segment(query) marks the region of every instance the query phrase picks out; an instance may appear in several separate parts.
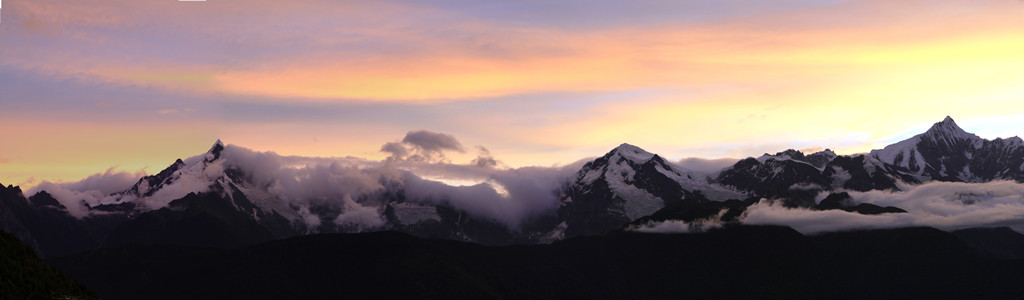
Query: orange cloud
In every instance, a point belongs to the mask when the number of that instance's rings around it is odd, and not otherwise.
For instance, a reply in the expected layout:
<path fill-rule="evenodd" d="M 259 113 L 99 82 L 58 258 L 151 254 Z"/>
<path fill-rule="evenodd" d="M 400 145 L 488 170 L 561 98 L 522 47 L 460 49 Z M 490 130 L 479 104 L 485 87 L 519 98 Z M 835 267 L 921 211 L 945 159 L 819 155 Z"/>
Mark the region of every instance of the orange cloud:
<path fill-rule="evenodd" d="M 1020 86 L 1024 86 L 1024 16 L 1019 1 L 951 2 L 850 1 L 843 4 L 769 15 L 637 25 L 568 28 L 498 21 L 409 4 L 374 1 L 313 1 L 288 5 L 272 0 L 192 3 L 113 0 L 96 3 L 41 0 L 10 3 L 4 20 L 18 23 L 0 30 L 0 67 L 58 78 L 74 78 L 110 86 L 155 87 L 184 95 L 197 94 L 221 101 L 322 102 L 369 101 L 451 105 L 454 110 L 467 101 L 488 102 L 500 97 L 582 92 L 564 112 L 537 111 L 538 125 L 524 123 L 528 118 L 497 113 L 484 116 L 451 112 L 443 118 L 467 128 L 453 134 L 473 144 L 484 144 L 508 165 L 551 164 L 599 154 L 623 141 L 633 143 L 670 157 L 755 155 L 782 147 L 830 147 L 841 153 L 864 152 L 905 136 L 950 114 L 965 126 L 994 119 L 1009 120 L 1024 118 Z M 162 166 L 180 156 L 203 150 L 216 138 L 259 150 L 311 156 L 352 155 L 383 159 L 379 146 L 416 127 L 394 120 L 380 120 L 374 124 L 289 120 L 266 123 L 225 124 L 215 121 L 185 124 L 60 123 L 50 119 L 6 118 L 0 128 L 16 128 L 13 140 L 30 141 L 4 157 L 25 157 L 5 164 L 0 178 L 27 178 L 29 172 L 48 173 L 45 179 L 76 179 L 117 164 L 127 170 Z M 147 110 L 149 117 L 164 118 L 187 109 L 172 104 Z M 603 92 L 622 92 L 624 101 L 587 101 Z M 99 102 L 101 108 L 125 102 Z"/>
<path fill-rule="evenodd" d="M 408 4 L 356 2 L 344 5 L 326 5 L 315 1 L 309 3 L 317 12 L 302 5 L 280 5 L 270 0 L 241 5 L 215 1 L 184 6 L 177 3 L 145 4 L 129 1 L 115 1 L 105 5 L 37 3 L 20 5 L 29 15 L 60 26 L 77 28 L 75 36 L 84 35 L 89 26 L 113 27 L 140 23 L 173 33 L 175 25 L 194 32 L 196 41 L 222 39 L 229 44 L 267 47 L 297 39 L 296 53 L 246 57 L 244 53 L 229 61 L 216 64 L 173 55 L 126 60 L 115 57 L 79 57 L 49 52 L 47 59 L 11 59 L 16 65 L 71 74 L 91 74 L 104 80 L 126 84 L 155 86 L 201 93 L 222 93 L 319 101 L 354 100 L 440 102 L 552 91 L 607 91 L 654 88 L 675 88 L 738 83 L 756 84 L 803 76 L 858 76 L 861 70 L 879 65 L 932 63 L 949 58 L 992 56 L 1004 58 L 1018 53 L 1022 23 L 1016 12 L 997 5 L 977 5 L 968 17 L 947 18 L 958 5 L 946 3 L 930 4 L 926 10 L 916 5 L 870 1 L 746 19 L 719 20 L 709 24 L 673 24 L 627 28 L 574 29 L 511 27 Z M 303 34 L 304 20 L 327 17 L 320 9 L 355 19 L 338 27 L 318 26 Z M 434 29 L 416 29 L 417 23 L 436 18 L 451 18 Z M 362 44 L 393 44 L 389 49 L 349 47 Z M 246 19 L 224 16 L 236 8 Z M 120 44 L 115 34 L 99 37 Z M 195 48 L 184 53 L 225 50 Z M 379 14 L 379 18 L 367 17 L 367 13 Z"/>

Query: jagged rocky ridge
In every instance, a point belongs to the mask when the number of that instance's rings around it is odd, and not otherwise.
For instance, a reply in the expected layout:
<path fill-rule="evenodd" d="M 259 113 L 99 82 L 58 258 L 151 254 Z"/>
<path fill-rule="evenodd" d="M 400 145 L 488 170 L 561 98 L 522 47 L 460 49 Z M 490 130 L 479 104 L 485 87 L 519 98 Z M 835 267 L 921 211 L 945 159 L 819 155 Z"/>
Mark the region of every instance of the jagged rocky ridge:
<path fill-rule="evenodd" d="M 274 185 L 255 179 L 241 167 L 225 162 L 225 145 L 218 140 L 206 154 L 175 162 L 157 174 L 144 177 L 126 191 L 109 195 L 102 203 L 85 204 L 87 216 L 71 216 L 70 210 L 44 191 L 26 198 L 17 187 L 6 187 L 0 194 L 0 225 L 48 256 L 67 254 L 104 246 L 138 243 L 231 247 L 314 233 L 397 230 L 418 236 L 493 244 L 548 242 L 577 236 L 601 234 L 649 220 L 675 216 L 704 217 L 729 209 L 723 217 L 734 221 L 744 208 L 762 198 L 780 199 L 786 206 L 844 210 L 861 213 L 900 213 L 900 208 L 848 203 L 842 191 L 894 190 L 901 184 L 917 184 L 934 180 L 969 182 L 1000 180 L 1024 181 L 1024 151 L 1020 138 L 986 140 L 963 131 L 948 117 L 922 134 L 867 154 L 840 156 L 829 150 L 808 154 L 793 149 L 742 160 L 712 175 L 689 171 L 638 147 L 626 143 L 589 162 L 552 192 L 561 202 L 556 210 L 532 216 L 516 227 L 459 208 L 445 201 L 427 202 L 407 197 L 406 185 L 411 173 L 379 177 L 382 190 L 342 201 L 297 205 L 273 194 Z M 379 219 L 370 225 L 346 222 L 340 216 L 361 211 Z M 827 201 L 816 199 L 825 192 Z"/>
<path fill-rule="evenodd" d="M 957 125 L 953 119 L 947 116 L 943 121 L 936 123 L 924 133 L 867 154 L 837 156 L 829 150 L 805 156 L 797 150 L 789 150 L 772 155 L 745 159 L 719 173 L 716 182 L 764 197 L 785 198 L 790 206 L 811 206 L 815 191 L 830 190 L 848 190 L 859 191 L 895 189 L 899 183 L 916 184 L 932 181 L 969 182 L 986 182 L 996 180 L 1024 181 L 1024 148 L 1019 137 L 1004 139 L 987 140 L 966 132 Z"/>
<path fill-rule="evenodd" d="M 1002 179 L 1020 181 L 1024 180 L 1024 142 L 1020 137 L 998 138 L 991 140 L 984 139 L 963 130 L 950 117 L 946 117 L 942 122 L 936 123 L 926 132 L 882 149 L 871 151 L 868 156 L 883 163 L 894 171 L 913 177 L 918 183 L 933 180 L 963 182 L 983 182 Z"/>
<path fill-rule="evenodd" d="M 647 216 L 667 206 L 685 199 L 698 199 L 705 202 L 709 199 L 722 200 L 746 196 L 745 195 L 712 182 L 706 177 L 695 176 L 669 163 L 658 155 L 647 152 L 638 147 L 627 144 L 622 144 L 605 155 L 585 164 L 576 175 L 575 181 L 567 187 L 561 208 L 558 212 L 560 223 L 558 229 L 564 229 L 564 236 L 592 235 L 605 233 L 610 229 L 618 228 L 642 217 Z"/>

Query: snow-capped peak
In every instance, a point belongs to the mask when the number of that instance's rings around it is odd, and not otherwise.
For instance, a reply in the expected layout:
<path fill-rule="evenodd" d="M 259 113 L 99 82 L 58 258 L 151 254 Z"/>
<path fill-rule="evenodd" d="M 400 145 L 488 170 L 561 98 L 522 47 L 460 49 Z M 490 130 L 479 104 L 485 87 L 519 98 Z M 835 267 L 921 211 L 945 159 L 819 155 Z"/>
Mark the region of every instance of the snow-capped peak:
<path fill-rule="evenodd" d="M 209 162 L 220 158 L 220 155 L 223 150 L 225 146 L 221 140 L 217 139 L 216 141 L 207 153 L 206 156 L 206 161 Z"/>
<path fill-rule="evenodd" d="M 647 162 L 652 159 L 654 155 L 638 147 L 624 143 L 610 151 L 604 156 L 586 164 L 578 175 L 581 182 L 590 183 L 601 177 L 607 172 L 618 174 L 628 175 L 629 179 L 632 180 L 633 165 L 640 165 Z"/>
<path fill-rule="evenodd" d="M 611 151 L 610 154 L 616 154 L 627 159 L 631 161 L 640 163 L 645 162 L 649 160 L 655 155 L 638 147 L 627 143 L 623 143 Z"/>
<path fill-rule="evenodd" d="M 925 135 L 932 137 L 938 140 L 952 141 L 957 140 L 968 140 L 979 139 L 978 136 L 967 132 L 957 125 L 955 121 L 948 115 L 943 121 L 935 123 L 929 130 L 925 132 Z"/>
<path fill-rule="evenodd" d="M 927 159 L 938 159 L 943 160 L 949 157 L 963 157 L 970 159 L 972 150 L 958 150 L 965 152 L 946 153 L 939 157 L 927 158 L 921 153 L 935 153 L 935 151 L 951 151 L 965 145 L 974 149 L 981 148 L 985 140 L 974 134 L 964 131 L 951 117 L 947 116 L 940 122 L 935 123 L 930 129 L 923 133 L 897 143 L 889 145 L 882 149 L 872 150 L 869 155 L 874 158 L 884 163 L 906 168 L 915 174 L 921 175 L 926 171 Z M 922 152 L 921 147 L 929 147 L 933 149 Z M 942 165 L 934 165 L 933 168 L 942 168 Z M 938 176 L 945 176 L 941 169 Z"/>
<path fill-rule="evenodd" d="M 638 188 L 637 184 L 644 185 L 653 182 L 676 182 L 683 190 L 690 191 L 700 190 L 710 199 L 721 199 L 738 198 L 742 196 L 738 193 L 708 182 L 707 177 L 694 177 L 679 167 L 666 161 L 659 156 L 632 145 L 624 143 L 610 151 L 604 156 L 588 163 L 577 173 L 577 184 L 585 186 L 593 184 L 596 180 L 605 180 L 612 192 L 628 200 L 645 199 L 660 203 L 661 199 L 654 201 L 657 197 L 649 195 L 644 189 Z M 664 189 L 668 186 L 661 186 L 656 189 Z"/>
<path fill-rule="evenodd" d="M 809 165 L 815 167 L 816 169 L 823 170 L 827 164 L 838 156 L 831 150 L 827 149 L 807 155 L 798 150 L 793 149 L 789 149 L 782 152 L 779 152 L 773 155 L 767 153 L 755 159 L 760 163 L 765 163 L 770 160 L 779 161 L 792 161 Z"/>
<path fill-rule="evenodd" d="M 220 159 L 225 147 L 222 141 L 217 140 L 208 152 L 183 160 L 179 159 L 158 174 L 143 177 L 135 185 L 116 196 L 120 202 L 137 202 L 144 209 L 157 209 L 167 206 L 169 202 L 183 197 L 189 193 L 196 193 L 208 191 L 217 181 L 225 177 L 225 171 L 224 160 Z"/>
<path fill-rule="evenodd" d="M 779 152 L 773 155 L 768 153 L 765 153 L 761 156 L 756 159 L 761 163 L 763 163 L 770 159 L 772 159 L 780 161 L 784 160 L 803 159 L 804 155 L 803 153 L 797 150 L 793 149 L 788 149 L 782 152 Z"/>

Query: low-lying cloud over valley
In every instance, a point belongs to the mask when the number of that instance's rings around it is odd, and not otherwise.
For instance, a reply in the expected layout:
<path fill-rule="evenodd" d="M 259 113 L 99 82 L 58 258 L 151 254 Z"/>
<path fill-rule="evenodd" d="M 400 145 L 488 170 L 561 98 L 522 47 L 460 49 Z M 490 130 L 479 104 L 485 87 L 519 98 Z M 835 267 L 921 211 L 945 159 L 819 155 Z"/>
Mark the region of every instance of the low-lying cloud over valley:
<path fill-rule="evenodd" d="M 146 174 L 139 172 L 134 173 L 109 171 L 93 175 L 79 182 L 63 183 L 44 182 L 28 191 L 29 196 L 45 190 L 66 207 L 71 215 L 80 218 L 89 216 L 89 207 L 136 200 L 148 209 L 159 209 L 189 193 L 207 192 L 219 180 L 224 180 L 227 170 L 237 170 L 244 179 L 236 183 L 254 202 L 273 203 L 280 214 L 303 221 L 312 229 L 327 221 L 367 229 L 379 227 L 383 224 L 381 203 L 388 193 L 402 192 L 407 202 L 429 204 L 446 204 L 475 216 L 494 220 L 515 230 L 524 219 L 534 215 L 553 212 L 559 205 L 559 190 L 580 166 L 576 164 L 560 167 L 539 167 L 505 168 L 483 147 L 478 147 L 479 157 L 466 164 L 450 163 L 444 156 L 447 151 L 465 152 L 460 142 L 451 135 L 421 130 L 411 132 L 400 142 L 386 143 L 380 150 L 394 155 L 384 160 L 376 161 L 350 157 L 333 158 L 284 156 L 271 152 L 261 152 L 234 145 L 227 145 L 216 160 L 208 153 L 185 159 L 173 182 L 151 195 L 137 199 L 131 193 L 122 193 L 129 189 Z M 310 212 L 314 206 L 341 212 L 328 220 Z"/>
<path fill-rule="evenodd" d="M 380 150 L 393 155 L 383 160 L 372 160 L 354 157 L 303 157 L 256 151 L 235 145 L 227 145 L 216 160 L 208 153 L 188 158 L 177 171 L 175 180 L 154 193 L 146 194 L 149 185 L 141 184 L 138 193 L 127 193 L 145 174 L 141 172 L 117 172 L 112 168 L 79 181 L 56 183 L 45 181 L 27 191 L 28 196 L 45 190 L 62 204 L 73 217 L 82 218 L 94 213 L 88 208 L 104 204 L 135 202 L 145 209 L 159 209 L 190 193 L 207 192 L 230 173 L 239 178 L 236 184 L 253 202 L 267 204 L 286 217 L 300 221 L 312 229 L 326 222 L 367 230 L 384 226 L 384 201 L 400 193 L 410 204 L 447 205 L 477 217 L 496 221 L 514 230 L 530 217 L 554 213 L 562 204 L 560 195 L 586 160 L 564 166 L 508 168 L 482 146 L 476 146 L 477 158 L 465 163 L 452 163 L 446 157 L 445 152 L 467 152 L 466 148 L 452 135 L 423 130 L 411 131 L 399 142 L 388 142 Z M 896 191 L 877 190 L 865 192 L 848 191 L 853 205 L 864 203 L 902 208 L 908 212 L 876 215 L 866 215 L 838 210 L 819 210 L 785 207 L 775 200 L 764 199 L 748 208 L 739 220 L 746 224 L 768 224 L 789 226 L 807 235 L 831 231 L 919 226 L 929 226 L 947 230 L 984 226 L 1007 226 L 1024 231 L 1024 185 L 1010 180 L 983 183 L 933 182 L 916 185 L 900 185 Z M 690 232 L 697 228 L 710 228 L 720 225 L 708 220 L 700 224 L 674 223 L 657 224 L 637 229 L 648 232 Z M 682 168 L 701 173 L 710 173 L 726 165 L 731 159 L 707 160 L 688 158 L 676 164 Z M 822 191 L 818 201 L 830 191 Z M 336 212 L 324 217 L 323 211 Z M 812 191 L 821 187 L 806 187 Z"/>

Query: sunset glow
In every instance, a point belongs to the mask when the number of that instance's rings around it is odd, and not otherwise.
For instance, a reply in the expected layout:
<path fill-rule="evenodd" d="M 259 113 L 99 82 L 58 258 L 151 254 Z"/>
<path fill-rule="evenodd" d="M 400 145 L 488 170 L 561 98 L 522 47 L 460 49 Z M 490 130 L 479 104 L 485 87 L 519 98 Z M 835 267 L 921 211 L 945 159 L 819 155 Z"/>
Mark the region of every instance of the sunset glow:
<path fill-rule="evenodd" d="M 744 3 L 740 1 L 648 1 L 595 4 L 588 1 L 547 2 L 405 1 L 305 1 L 284 6 L 278 1 L 211 0 L 203 2 L 109 0 L 93 4 L 52 0 L 9 0 L 0 27 L 0 124 L 7 138 L 0 150 L 0 183 L 31 186 L 42 180 L 72 181 L 109 169 L 153 174 L 178 158 L 202 153 L 218 138 L 227 143 L 287 155 L 385 159 L 380 145 L 399 140 L 410 130 L 423 129 L 455 135 L 468 149 L 447 158 L 465 164 L 476 156 L 471 146 L 485 146 L 505 167 L 562 165 L 604 153 L 624 141 L 674 160 L 690 157 L 741 158 L 790 148 L 830 148 L 841 154 L 861 153 L 904 139 L 951 115 L 966 130 L 988 138 L 1016 136 L 1024 131 L 1024 1 L 792 1 Z"/>

